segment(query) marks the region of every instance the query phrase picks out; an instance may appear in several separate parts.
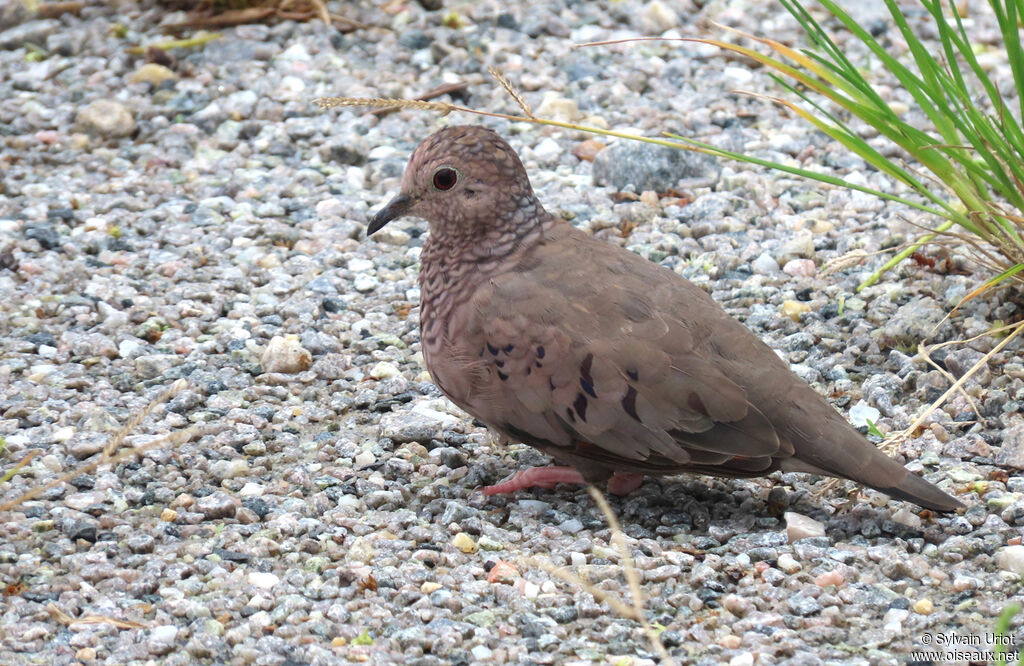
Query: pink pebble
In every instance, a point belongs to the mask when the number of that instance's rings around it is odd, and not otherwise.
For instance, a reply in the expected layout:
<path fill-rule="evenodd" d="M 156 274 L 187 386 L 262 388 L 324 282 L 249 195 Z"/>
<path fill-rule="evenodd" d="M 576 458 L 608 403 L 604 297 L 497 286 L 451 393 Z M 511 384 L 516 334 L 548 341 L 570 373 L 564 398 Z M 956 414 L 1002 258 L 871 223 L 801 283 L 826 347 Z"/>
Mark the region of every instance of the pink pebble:
<path fill-rule="evenodd" d="M 816 268 L 813 261 L 809 259 L 792 259 L 786 263 L 782 270 L 787 274 L 796 276 L 813 277 L 816 273 Z"/>
<path fill-rule="evenodd" d="M 845 581 L 843 575 L 838 571 L 834 570 L 817 575 L 814 580 L 815 584 L 821 587 L 825 587 L 833 585 L 838 586 L 842 585 Z"/>
<path fill-rule="evenodd" d="M 57 144 L 60 138 L 60 134 L 54 130 L 43 130 L 36 133 L 35 137 L 40 143 L 51 146 Z"/>

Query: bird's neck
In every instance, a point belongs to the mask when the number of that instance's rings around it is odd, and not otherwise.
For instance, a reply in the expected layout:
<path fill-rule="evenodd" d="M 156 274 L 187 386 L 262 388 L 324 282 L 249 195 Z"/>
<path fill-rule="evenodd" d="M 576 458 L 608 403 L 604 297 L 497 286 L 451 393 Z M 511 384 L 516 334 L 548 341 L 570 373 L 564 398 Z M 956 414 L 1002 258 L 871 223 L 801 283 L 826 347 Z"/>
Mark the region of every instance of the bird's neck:
<path fill-rule="evenodd" d="M 431 233 L 423 246 L 419 279 L 421 290 L 421 326 L 424 330 L 434 322 L 444 322 L 449 319 L 452 309 L 471 298 L 476 288 L 497 274 L 514 268 L 521 256 L 537 245 L 554 226 L 566 222 L 549 214 L 537 203 L 535 207 L 520 207 L 514 216 L 500 216 L 500 225 L 491 220 L 489 227 L 462 224 L 458 232 L 431 224 Z M 481 232 L 464 231 L 468 229 L 487 229 Z"/>

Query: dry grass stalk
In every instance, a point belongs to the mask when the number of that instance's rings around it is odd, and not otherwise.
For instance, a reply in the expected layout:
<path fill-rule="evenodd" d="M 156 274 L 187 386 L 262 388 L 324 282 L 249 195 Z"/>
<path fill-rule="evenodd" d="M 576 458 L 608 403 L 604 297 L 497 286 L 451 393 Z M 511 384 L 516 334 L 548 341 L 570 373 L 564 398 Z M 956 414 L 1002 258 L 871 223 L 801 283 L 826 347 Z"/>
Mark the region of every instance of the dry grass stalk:
<path fill-rule="evenodd" d="M 662 643 L 658 632 L 647 619 L 644 607 L 644 596 L 639 575 L 635 567 L 618 520 L 602 493 L 593 486 L 588 484 L 588 491 L 600 509 L 612 533 L 611 542 L 619 554 L 627 584 L 630 590 L 631 603 L 627 604 L 565 568 L 555 567 L 546 561 L 529 558 L 526 563 L 537 566 L 546 572 L 586 591 L 599 601 L 606 604 L 621 617 L 635 621 L 640 624 L 652 648 L 659 655 L 663 664 L 674 666 L 675 662 Z"/>
<path fill-rule="evenodd" d="M 0 505 L 0 512 L 11 510 L 53 488 L 69 481 L 78 475 L 90 473 L 103 465 L 119 463 L 132 458 L 158 446 L 168 444 L 175 446 L 191 439 L 197 434 L 205 434 L 209 428 L 202 426 L 193 426 L 180 431 L 163 436 L 141 445 L 128 447 L 118 451 L 126 436 L 159 406 L 172 399 L 186 388 L 188 384 L 185 379 L 178 379 L 171 386 L 124 426 L 114 437 L 95 460 L 83 464 L 43 485 L 33 487 L 22 495 Z"/>
<path fill-rule="evenodd" d="M 953 383 L 947 391 L 924 410 L 907 428 L 889 437 L 883 442 L 879 444 L 879 448 L 888 455 L 893 455 L 903 443 L 915 437 L 917 432 L 928 418 L 946 402 L 954 393 L 963 391 L 963 386 L 972 375 L 989 362 L 991 358 L 1007 346 L 1024 328 L 1024 321 L 1012 325 L 1000 327 L 966 340 L 946 342 L 928 347 L 921 343 L 918 348 L 921 356 L 934 365 L 928 354 L 929 349 L 956 344 L 965 344 L 983 337 L 1007 331 L 1012 331 L 1000 343 L 982 357 L 961 377 Z M 832 478 L 825 483 L 813 494 L 818 497 L 822 497 L 834 491 L 845 480 Z M 975 403 L 971 402 L 973 408 Z"/>
<path fill-rule="evenodd" d="M 47 610 L 54 620 L 66 626 L 73 624 L 109 624 L 119 629 L 144 629 L 149 628 L 149 625 L 133 621 L 120 619 L 107 616 L 89 615 L 79 618 L 75 618 L 60 610 L 55 604 L 51 603 L 47 605 Z"/>
<path fill-rule="evenodd" d="M 884 442 L 880 448 L 888 454 L 892 454 L 900 444 L 913 436 L 917 429 L 921 427 L 927 418 L 944 404 L 952 394 L 960 390 L 969 378 L 978 370 L 983 367 L 998 353 L 1008 345 L 1024 328 L 1024 320 L 1015 324 L 994 329 L 984 334 L 962 342 L 966 343 L 985 336 L 1007 331 L 1012 331 L 992 349 L 980 359 L 941 396 L 936 400 L 907 428 Z M 927 358 L 927 350 L 922 343 L 919 347 L 919 352 Z M 935 345 L 935 347 L 958 343 L 962 341 L 956 341 Z"/>
<path fill-rule="evenodd" d="M 507 93 L 515 100 L 526 116 L 532 119 L 536 119 L 529 105 L 521 93 L 512 85 L 510 81 L 506 78 L 493 66 L 489 66 L 488 71 L 498 82 Z"/>

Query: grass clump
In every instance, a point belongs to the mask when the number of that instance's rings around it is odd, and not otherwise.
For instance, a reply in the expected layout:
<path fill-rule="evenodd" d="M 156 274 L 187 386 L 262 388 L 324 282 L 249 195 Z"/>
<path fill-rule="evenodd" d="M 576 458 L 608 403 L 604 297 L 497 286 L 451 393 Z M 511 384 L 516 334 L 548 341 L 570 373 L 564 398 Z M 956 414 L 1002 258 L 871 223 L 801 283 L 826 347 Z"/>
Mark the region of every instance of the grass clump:
<path fill-rule="evenodd" d="M 939 47 L 937 53 L 919 38 L 894 0 L 884 1 L 914 63 L 905 65 L 833 0 L 817 0 L 831 21 L 839 24 L 867 48 L 874 63 L 891 73 L 911 96 L 923 115 L 922 123 L 911 122 L 876 91 L 864 70 L 855 65 L 800 0 L 780 0 L 809 38 L 812 48 L 797 50 L 775 40 L 739 33 L 772 51 L 767 55 L 743 46 L 712 39 L 691 40 L 714 45 L 750 58 L 767 67 L 776 83 L 800 100 L 768 98 L 786 107 L 907 189 L 909 196 L 886 193 L 813 172 L 726 151 L 679 136 L 672 137 L 696 145 L 716 154 L 762 165 L 894 200 L 942 219 L 934 228 L 895 256 L 860 286 L 865 288 L 939 234 L 952 235 L 972 248 L 977 259 L 996 274 L 979 292 L 1010 280 L 1024 285 L 1024 130 L 1020 121 L 1024 111 L 1024 57 L 1019 30 L 1022 8 L 1021 0 L 989 0 L 1002 37 L 1017 98 L 1014 109 L 999 90 L 1009 82 L 994 81 L 979 61 L 964 22 L 953 1 L 919 0 L 934 24 Z M 861 121 L 900 148 L 908 160 L 906 164 L 883 155 L 850 126 L 852 118 Z"/>

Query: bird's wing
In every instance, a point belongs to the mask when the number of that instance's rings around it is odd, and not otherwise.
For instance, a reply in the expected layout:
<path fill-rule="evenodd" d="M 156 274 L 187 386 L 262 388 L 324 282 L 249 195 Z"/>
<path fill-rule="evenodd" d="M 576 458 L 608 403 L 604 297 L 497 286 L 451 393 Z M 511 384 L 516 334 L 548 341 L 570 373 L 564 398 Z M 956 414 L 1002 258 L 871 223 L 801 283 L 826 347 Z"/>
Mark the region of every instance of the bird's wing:
<path fill-rule="evenodd" d="M 557 448 L 615 470 L 617 465 L 640 471 L 713 468 L 720 473 L 744 475 L 768 470 L 776 456 L 792 456 L 792 447 L 749 400 L 745 390 L 723 373 L 716 362 L 714 336 L 738 334 L 755 337 L 726 315 L 703 291 L 661 267 L 569 228 L 535 248 L 510 270 L 490 280 L 464 305 L 460 339 L 474 384 L 463 407 L 486 422 L 526 442 L 550 450 Z"/>

